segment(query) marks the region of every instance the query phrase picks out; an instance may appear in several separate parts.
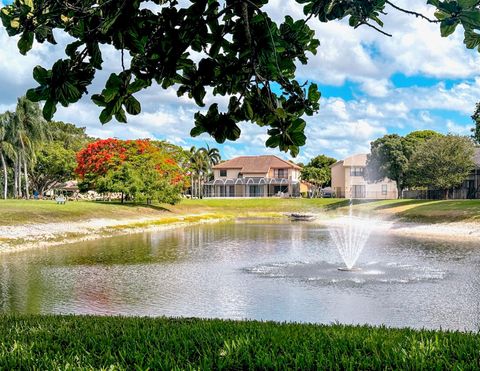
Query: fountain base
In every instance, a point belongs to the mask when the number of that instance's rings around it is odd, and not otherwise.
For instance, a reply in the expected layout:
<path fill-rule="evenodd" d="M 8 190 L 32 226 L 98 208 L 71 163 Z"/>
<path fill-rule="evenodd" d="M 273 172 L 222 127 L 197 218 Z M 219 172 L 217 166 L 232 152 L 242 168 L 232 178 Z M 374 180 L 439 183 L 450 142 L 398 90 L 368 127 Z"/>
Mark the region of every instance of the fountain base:
<path fill-rule="evenodd" d="M 362 270 L 361 268 L 355 267 L 350 268 L 346 267 L 341 267 L 337 268 L 339 271 L 352 272 L 357 272 Z"/>

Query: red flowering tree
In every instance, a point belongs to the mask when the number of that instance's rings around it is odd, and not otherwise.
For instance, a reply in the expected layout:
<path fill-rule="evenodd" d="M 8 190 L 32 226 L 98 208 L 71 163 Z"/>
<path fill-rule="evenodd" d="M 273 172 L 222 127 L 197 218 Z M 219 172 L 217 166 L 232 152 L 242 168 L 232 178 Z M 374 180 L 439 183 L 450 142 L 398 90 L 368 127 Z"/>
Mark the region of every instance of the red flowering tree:
<path fill-rule="evenodd" d="M 155 200 L 165 203 L 176 203 L 180 198 L 180 194 L 186 179 L 182 170 L 172 156 L 153 144 L 148 140 L 122 140 L 109 138 L 91 143 L 77 154 L 77 164 L 76 173 L 80 180 L 80 187 L 84 190 L 95 190 L 100 193 L 109 192 L 122 193 L 122 202 L 125 197 L 136 201 Z"/>

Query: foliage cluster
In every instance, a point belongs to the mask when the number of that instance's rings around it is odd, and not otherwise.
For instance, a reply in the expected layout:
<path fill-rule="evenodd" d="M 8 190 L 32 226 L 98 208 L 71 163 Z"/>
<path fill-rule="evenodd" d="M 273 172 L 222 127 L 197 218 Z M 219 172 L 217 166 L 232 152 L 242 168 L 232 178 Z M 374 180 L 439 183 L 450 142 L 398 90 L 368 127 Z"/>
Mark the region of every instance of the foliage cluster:
<path fill-rule="evenodd" d="M 474 144 L 470 138 L 451 134 L 445 135 L 429 130 L 412 132 L 404 137 L 396 134 L 388 134 L 376 140 L 371 143 L 371 152 L 367 158 L 367 178 L 371 181 L 378 181 L 388 178 L 396 181 L 399 198 L 403 191 L 406 187 L 413 188 L 426 187 L 436 190 L 443 190 L 447 198 L 449 189 L 459 186 L 468 176 L 475 166 L 474 161 Z"/>
<path fill-rule="evenodd" d="M 303 166 L 300 173 L 301 179 L 313 185 L 313 196 L 319 196 L 320 189 L 325 186 L 330 186 L 331 180 L 331 172 L 330 165 L 334 164 L 337 160 L 333 158 L 323 155 L 318 155 L 310 161 L 307 165 Z"/>
<path fill-rule="evenodd" d="M 390 369 L 478 369 L 479 363 L 480 335 L 470 333 L 346 326 L 340 325 L 318 325 L 287 323 L 282 324 L 267 322 L 242 322 L 214 320 L 146 318 L 54 316 L 27 316 L 15 317 L 3 316 L 0 322 L 0 368 L 5 369 L 183 369 L 349 369 L 381 370 Z"/>
<path fill-rule="evenodd" d="M 93 189 L 100 193 L 111 192 L 122 193 L 122 203 L 125 198 L 137 201 L 154 200 L 160 202 L 174 204 L 180 200 L 180 195 L 186 180 L 184 172 L 173 158 L 153 142 L 146 140 L 122 140 L 109 138 L 91 143 L 77 153 L 77 166 L 75 171 L 80 180 L 79 187 L 83 190 Z"/>
<path fill-rule="evenodd" d="M 190 193 L 192 197 L 203 198 L 203 183 L 213 177 L 213 166 L 217 164 L 221 161 L 221 156 L 217 148 L 211 148 L 207 145 L 206 147 L 197 148 L 193 146 L 190 150 L 189 155 L 189 171 L 191 179 L 191 186 Z"/>
<path fill-rule="evenodd" d="M 319 43 L 307 21 L 327 22 L 347 18 L 351 27 L 367 26 L 385 34 L 382 18 L 385 13 L 394 11 L 406 13 L 440 25 L 441 36 L 450 36 L 459 25 L 464 29 L 464 42 L 467 48 L 480 48 L 480 8 L 477 0 L 427 0 L 436 12 L 433 19 L 409 9 L 403 9 L 392 0 L 353 0 L 349 1 L 329 0 L 296 0 L 303 8 L 305 16 L 297 20 L 286 14 L 283 22 L 275 23 L 263 9 L 269 0 L 233 0 L 219 1 L 203 0 L 188 2 L 149 0 L 117 1 L 103 0 L 66 1 L 46 0 L 17 0 L 1 9 L 0 16 L 8 34 L 19 37 L 18 46 L 20 53 L 25 54 L 31 49 L 34 41 L 56 44 L 54 31 L 61 30 L 73 40 L 65 49 L 66 58 L 56 61 L 50 69 L 36 66 L 32 74 L 39 85 L 26 94 L 32 101 L 45 101 L 43 112 L 45 118 L 51 120 L 58 104 L 66 106 L 82 98 L 103 64 L 103 49 L 108 45 L 120 51 L 122 70 L 110 75 L 101 93 L 92 95 L 92 101 L 103 109 L 99 118 L 103 124 L 114 118 L 125 123 L 128 115 L 140 114 L 141 104 L 134 95 L 156 83 L 165 89 L 174 88 L 179 96 L 188 95 L 200 108 L 205 106 L 208 93 L 227 97 L 229 102 L 223 113 L 215 99 L 204 113 L 195 113 L 195 125 L 191 132 L 193 136 L 208 133 L 221 143 L 227 140 L 236 140 L 240 135 L 239 122 L 250 121 L 267 129 L 268 137 L 266 145 L 296 155 L 306 140 L 304 115 L 313 115 L 319 108 L 320 93 L 316 85 L 299 82 L 295 79 L 296 65 L 308 63 L 307 53 L 317 53 Z"/>
<path fill-rule="evenodd" d="M 30 198 L 34 190 L 40 194 L 50 189 L 54 184 L 63 182 L 72 178 L 75 165 L 75 153 L 90 139 L 85 133 L 85 128 L 78 128 L 73 125 L 60 122 L 48 122 L 43 119 L 39 105 L 23 97 L 18 99 L 15 112 L 6 112 L 0 115 L 0 164 L 2 171 L 2 197 L 6 199 L 9 194 L 16 198 Z"/>

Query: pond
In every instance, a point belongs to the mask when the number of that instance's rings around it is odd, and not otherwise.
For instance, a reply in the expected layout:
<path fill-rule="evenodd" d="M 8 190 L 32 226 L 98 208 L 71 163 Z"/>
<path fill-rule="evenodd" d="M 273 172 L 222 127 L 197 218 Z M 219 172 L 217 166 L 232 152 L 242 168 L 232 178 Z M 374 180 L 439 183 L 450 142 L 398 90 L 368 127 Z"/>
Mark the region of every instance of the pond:
<path fill-rule="evenodd" d="M 260 220 L 240 220 L 234 223 L 207 224 L 148 233 L 110 238 L 56 247 L 5 254 L 1 256 L 0 273 L 0 312 L 30 314 L 62 313 L 118 315 L 204 317 L 328 323 L 371 324 L 404 327 L 477 330 L 480 324 L 480 249 L 477 243 L 443 242 L 372 234 L 356 265 L 363 269 L 356 272 L 341 272 L 336 269 L 343 264 L 326 228 L 319 224 L 298 222 L 275 222 Z"/>

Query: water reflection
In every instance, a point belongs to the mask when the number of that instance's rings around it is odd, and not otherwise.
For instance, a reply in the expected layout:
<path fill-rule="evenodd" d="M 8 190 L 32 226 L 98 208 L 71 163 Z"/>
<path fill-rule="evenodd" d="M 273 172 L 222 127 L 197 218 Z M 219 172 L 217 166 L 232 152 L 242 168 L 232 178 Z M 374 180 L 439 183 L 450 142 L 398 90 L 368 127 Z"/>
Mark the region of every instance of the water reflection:
<path fill-rule="evenodd" d="M 307 223 L 242 222 L 207 225 L 86 242 L 41 250 L 12 253 L 1 256 L 0 273 L 0 311 L 8 313 L 61 313 L 188 316 L 232 318 L 238 319 L 249 318 L 288 321 L 364 323 L 436 328 L 475 329 L 479 322 L 479 282 L 480 252 L 476 244 L 443 242 L 372 235 L 358 262 L 363 270 L 357 273 L 336 271 L 342 260 L 323 226 Z"/>

